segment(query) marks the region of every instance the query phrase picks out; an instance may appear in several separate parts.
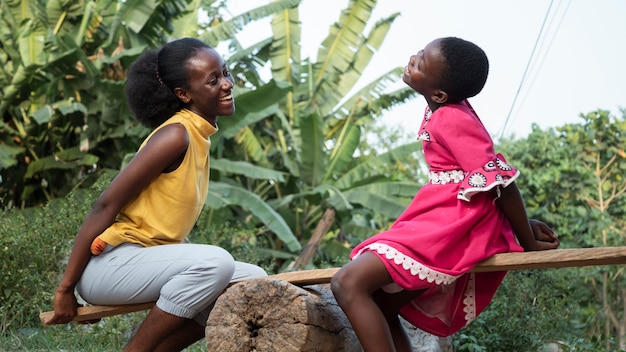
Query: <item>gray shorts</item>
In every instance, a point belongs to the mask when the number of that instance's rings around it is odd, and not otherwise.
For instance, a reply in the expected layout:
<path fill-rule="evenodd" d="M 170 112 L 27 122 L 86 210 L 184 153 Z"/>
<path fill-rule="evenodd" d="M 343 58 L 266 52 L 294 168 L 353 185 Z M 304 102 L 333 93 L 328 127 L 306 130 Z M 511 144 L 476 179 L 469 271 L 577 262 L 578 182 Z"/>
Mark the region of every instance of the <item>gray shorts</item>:
<path fill-rule="evenodd" d="M 162 310 L 175 316 L 193 319 L 204 327 L 216 299 L 230 283 L 247 279 L 266 276 L 265 271 L 259 267 L 248 263 L 236 262 L 227 251 L 217 246 L 198 244 L 177 244 L 148 247 L 132 244 L 123 244 L 116 247 L 108 246 L 102 254 L 91 258 L 76 288 L 79 295 L 88 303 L 102 305 L 116 305 L 157 301 L 156 305 Z"/>

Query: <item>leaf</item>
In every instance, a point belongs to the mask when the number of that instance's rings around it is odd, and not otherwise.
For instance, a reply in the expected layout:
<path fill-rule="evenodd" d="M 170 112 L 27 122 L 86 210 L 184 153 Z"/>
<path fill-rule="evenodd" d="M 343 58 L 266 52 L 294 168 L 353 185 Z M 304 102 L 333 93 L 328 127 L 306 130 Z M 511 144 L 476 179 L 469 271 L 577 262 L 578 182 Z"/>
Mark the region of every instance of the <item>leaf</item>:
<path fill-rule="evenodd" d="M 266 117 L 270 114 L 277 110 L 276 104 L 284 98 L 286 93 L 291 90 L 291 86 L 285 82 L 273 80 L 255 90 L 235 97 L 235 113 L 231 116 L 220 119 L 219 123 L 221 136 L 224 138 L 231 138 L 243 128 Z M 263 100 L 258 98 L 263 96 Z"/>
<path fill-rule="evenodd" d="M 242 144 L 249 157 L 253 160 L 259 164 L 263 166 L 270 166 L 266 158 L 259 136 L 256 135 L 250 127 L 244 127 L 235 139 L 238 144 Z"/>
<path fill-rule="evenodd" d="M 343 194 L 350 203 L 355 203 L 368 208 L 377 213 L 382 214 L 390 218 L 396 218 L 404 211 L 412 197 L 416 194 L 420 187 L 419 185 L 412 183 L 382 182 L 352 188 L 343 192 Z M 404 197 L 408 197 L 400 201 L 395 197 L 396 195 Z M 329 200 L 330 203 L 335 200 Z"/>
<path fill-rule="evenodd" d="M 32 178 L 38 173 L 54 169 L 74 169 L 80 165 L 88 166 L 90 167 L 98 162 L 99 158 L 97 156 L 81 152 L 78 147 L 74 147 L 34 161 L 29 164 L 25 174 L 24 178 Z"/>
<path fill-rule="evenodd" d="M 313 186 L 319 185 L 325 172 L 326 166 L 326 156 L 324 144 L 323 125 L 321 117 L 316 114 L 311 114 L 301 118 L 300 125 L 302 143 L 301 158 L 302 156 L 301 171 L 301 178 L 305 179 L 307 183 Z"/>
<path fill-rule="evenodd" d="M 245 25 L 253 21 L 265 18 L 282 10 L 299 6 L 300 0 L 275 0 L 266 5 L 258 7 L 238 15 L 227 21 L 221 22 L 211 27 L 209 31 L 201 35 L 199 39 L 203 40 L 212 46 L 217 46 L 218 42 L 231 40 L 235 35 L 237 33 L 241 31 Z"/>
<path fill-rule="evenodd" d="M 272 71 L 272 76 L 276 79 L 282 80 L 293 84 L 297 84 L 298 64 L 301 60 L 300 54 L 301 48 L 300 44 L 301 36 L 300 22 L 298 16 L 299 12 L 297 8 L 285 9 L 275 14 L 272 19 L 272 41 L 270 53 L 270 59 Z"/>
<path fill-rule="evenodd" d="M 25 148 L 20 147 L 16 146 L 12 146 L 0 143 L 0 170 L 6 169 L 13 166 L 17 164 L 16 156 L 24 152 Z"/>
<path fill-rule="evenodd" d="M 323 180 L 322 183 L 324 183 L 335 176 L 338 176 L 344 173 L 349 164 L 353 161 L 354 153 L 359 144 L 361 136 L 361 131 L 360 127 L 346 120 L 345 126 L 347 130 L 345 134 L 345 138 L 337 138 L 335 147 L 331 156 L 331 160 Z"/>
<path fill-rule="evenodd" d="M 352 206 L 339 189 L 327 184 L 323 184 L 313 188 L 296 193 L 292 193 L 280 199 L 269 200 L 268 203 L 272 204 L 273 208 L 278 209 L 288 205 L 301 198 L 313 198 L 313 196 L 324 196 L 329 195 L 325 198 L 331 197 L 336 200 L 333 204 L 333 208 L 340 210 L 352 209 Z"/>
<path fill-rule="evenodd" d="M 290 250 L 295 252 L 301 250 L 301 246 L 289 227 L 281 216 L 257 195 L 243 188 L 219 182 L 211 182 L 209 189 L 210 191 L 205 204 L 212 208 L 216 208 L 226 205 L 237 205 L 248 209 L 251 213 L 271 230 Z M 221 196 L 216 198 L 216 194 Z"/>
<path fill-rule="evenodd" d="M 122 4 L 120 11 L 123 14 L 121 18 L 125 26 L 137 33 L 139 33 L 144 27 L 159 5 L 159 0 L 125 0 Z"/>
<path fill-rule="evenodd" d="M 275 181 L 280 182 L 284 182 L 285 180 L 282 172 L 257 166 L 248 162 L 240 161 L 233 161 L 226 159 L 211 159 L 210 165 L 212 170 L 213 169 L 228 173 L 242 175 L 249 178 Z"/>
<path fill-rule="evenodd" d="M 346 173 L 333 183 L 338 189 L 347 189 L 351 186 L 359 183 L 370 174 L 370 170 L 376 169 L 377 165 L 392 163 L 396 161 L 401 161 L 409 155 L 421 149 L 421 142 L 414 142 L 409 144 L 403 145 L 389 151 L 380 155 L 369 158 L 363 163 L 357 165 Z"/>

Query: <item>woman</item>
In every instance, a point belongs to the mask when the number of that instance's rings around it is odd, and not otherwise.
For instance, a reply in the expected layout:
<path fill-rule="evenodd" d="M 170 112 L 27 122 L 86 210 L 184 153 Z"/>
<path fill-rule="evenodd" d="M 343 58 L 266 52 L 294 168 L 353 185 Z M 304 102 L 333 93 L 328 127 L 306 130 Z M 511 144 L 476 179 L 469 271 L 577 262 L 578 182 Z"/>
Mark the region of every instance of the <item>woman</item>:
<path fill-rule="evenodd" d="M 126 88 L 127 100 L 136 117 L 144 124 L 155 129 L 145 140 L 134 158 L 119 174 L 97 200 L 78 233 L 64 274 L 54 298 L 54 315 L 46 324 L 69 323 L 76 314 L 78 306 L 74 289 L 89 303 L 109 305 L 157 301 L 155 305 L 124 351 L 179 351 L 203 337 L 208 315 L 217 297 L 232 282 L 267 275 L 260 267 L 235 261 L 228 252 L 216 246 L 182 243 L 193 227 L 203 206 L 208 191 L 210 136 L 217 131 L 217 117 L 234 114 L 233 79 L 224 61 L 216 51 L 197 39 L 185 38 L 168 43 L 160 51 L 148 50 L 130 67 Z"/>

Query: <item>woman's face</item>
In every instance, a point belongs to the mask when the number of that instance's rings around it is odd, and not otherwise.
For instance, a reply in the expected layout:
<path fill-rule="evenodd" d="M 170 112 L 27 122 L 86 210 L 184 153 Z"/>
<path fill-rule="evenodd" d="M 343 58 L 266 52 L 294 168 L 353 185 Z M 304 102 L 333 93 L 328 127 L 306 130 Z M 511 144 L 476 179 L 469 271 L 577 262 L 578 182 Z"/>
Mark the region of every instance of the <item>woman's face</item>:
<path fill-rule="evenodd" d="M 411 56 L 408 64 L 405 69 L 403 76 L 403 81 L 412 88 L 426 98 L 429 102 L 435 100 L 434 96 L 436 96 L 441 93 L 440 81 L 445 66 L 445 62 L 440 49 L 440 39 L 436 39 L 430 43 L 416 54 Z"/>
<path fill-rule="evenodd" d="M 186 65 L 189 73 L 188 89 L 182 89 L 183 93 L 179 95 L 186 108 L 201 116 L 214 125 L 218 116 L 224 116 L 231 115 L 235 112 L 234 99 L 232 93 L 234 81 L 222 57 L 213 49 L 209 48 L 198 50 L 198 53 L 188 61 Z"/>

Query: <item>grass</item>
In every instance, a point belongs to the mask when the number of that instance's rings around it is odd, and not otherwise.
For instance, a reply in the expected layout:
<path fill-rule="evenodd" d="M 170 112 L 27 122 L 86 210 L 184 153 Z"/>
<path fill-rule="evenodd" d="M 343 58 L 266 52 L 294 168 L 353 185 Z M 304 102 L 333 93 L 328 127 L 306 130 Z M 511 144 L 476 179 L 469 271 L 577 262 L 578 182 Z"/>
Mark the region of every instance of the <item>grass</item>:
<path fill-rule="evenodd" d="M 96 324 L 81 325 L 73 323 L 65 325 L 45 326 L 34 328 L 24 328 L 9 332 L 0 338 L 0 351 L 13 352 L 21 351 L 34 352 L 49 352 L 53 351 L 74 352 L 100 352 L 121 351 L 133 333 L 147 314 L 146 311 L 105 318 Z M 205 342 L 201 340 L 184 350 L 190 352 L 206 352 Z"/>

